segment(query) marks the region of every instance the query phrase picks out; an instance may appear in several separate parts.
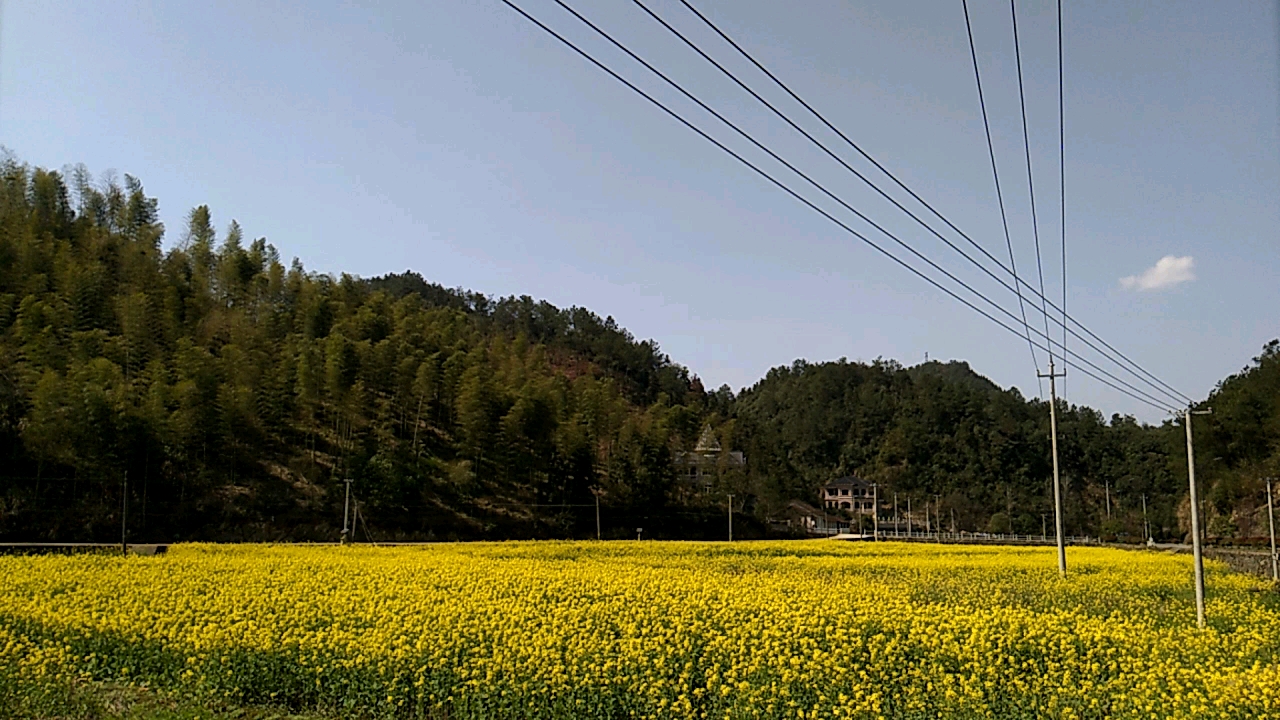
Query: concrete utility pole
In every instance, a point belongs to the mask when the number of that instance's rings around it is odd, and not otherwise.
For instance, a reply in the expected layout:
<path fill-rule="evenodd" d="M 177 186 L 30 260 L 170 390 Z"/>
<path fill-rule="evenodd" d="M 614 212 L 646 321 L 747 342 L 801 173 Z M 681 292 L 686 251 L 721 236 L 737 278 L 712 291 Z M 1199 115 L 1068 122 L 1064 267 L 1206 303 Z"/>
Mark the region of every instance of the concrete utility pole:
<path fill-rule="evenodd" d="M 1109 478 L 1105 480 L 1106 515 L 1108 520 L 1110 520 L 1112 515 L 1111 510 L 1111 504 L 1109 486 Z"/>
<path fill-rule="evenodd" d="M 1277 548 L 1272 485 L 1274 478 L 1267 478 L 1267 504 L 1270 536 L 1271 556 L 1273 575 L 1273 581 L 1280 582 L 1280 559 L 1277 554 Z"/>
<path fill-rule="evenodd" d="M 941 506 L 940 495 L 935 495 L 934 503 L 935 525 L 935 533 L 936 531 L 938 541 L 940 542 L 942 538 L 943 527 L 941 515 Z"/>
<path fill-rule="evenodd" d="M 127 469 L 123 473 L 122 502 L 121 548 L 122 554 L 127 554 L 127 518 L 128 492 Z"/>
<path fill-rule="evenodd" d="M 1148 518 L 1146 495 L 1142 494 L 1142 501 L 1144 524 L 1144 534 L 1146 542 L 1150 543 L 1152 540 Z"/>
<path fill-rule="evenodd" d="M 893 496 L 894 500 L 893 520 L 894 522 L 894 536 L 898 537 L 900 532 L 899 527 L 898 499 L 896 491 Z"/>
<path fill-rule="evenodd" d="M 346 493 L 344 503 L 344 521 L 341 542 L 346 545 L 350 537 L 349 517 L 350 499 L 350 490 L 352 479 L 346 478 L 344 481 L 346 485 Z"/>
<path fill-rule="evenodd" d="M 595 514 L 597 534 L 597 540 L 601 540 L 602 538 L 600 513 L 599 494 L 598 490 L 593 490 L 593 494 L 595 501 Z"/>
<path fill-rule="evenodd" d="M 1065 372 L 1060 374 L 1056 373 L 1053 359 L 1051 354 L 1049 365 L 1049 371 L 1048 375 L 1038 373 L 1038 377 L 1046 377 L 1050 380 L 1051 396 L 1050 412 L 1051 422 L 1051 444 L 1053 456 L 1053 483 L 1055 507 L 1055 526 L 1059 573 L 1064 579 L 1067 571 L 1066 566 L 1065 542 L 1062 503 L 1062 496 L 1058 452 L 1056 409 L 1056 378 L 1066 376 Z"/>
<path fill-rule="evenodd" d="M 733 511 L 732 506 L 733 494 L 728 494 L 728 539 L 731 543 L 733 539 Z"/>
<path fill-rule="evenodd" d="M 1202 546 L 1200 532 L 1199 502 L 1195 474 L 1195 469 L 1192 424 L 1192 415 L 1209 414 L 1212 410 L 1194 411 L 1189 407 L 1184 412 L 1184 420 L 1187 442 L 1191 520 L 1193 540 L 1194 572 L 1197 616 L 1198 627 L 1203 628 L 1205 624 L 1204 580 Z"/>
<path fill-rule="evenodd" d="M 912 497 L 908 496 L 907 501 L 907 537 L 910 538 L 912 537 L 912 521 L 911 498 Z"/>
<path fill-rule="evenodd" d="M 872 484 L 873 494 L 873 539 L 877 541 L 879 540 L 878 513 L 878 484 Z"/>
<path fill-rule="evenodd" d="M 925 510 L 926 530 L 925 536 L 927 537 L 931 536 L 932 532 L 931 523 L 931 518 L 929 508 L 929 501 L 926 500 Z"/>

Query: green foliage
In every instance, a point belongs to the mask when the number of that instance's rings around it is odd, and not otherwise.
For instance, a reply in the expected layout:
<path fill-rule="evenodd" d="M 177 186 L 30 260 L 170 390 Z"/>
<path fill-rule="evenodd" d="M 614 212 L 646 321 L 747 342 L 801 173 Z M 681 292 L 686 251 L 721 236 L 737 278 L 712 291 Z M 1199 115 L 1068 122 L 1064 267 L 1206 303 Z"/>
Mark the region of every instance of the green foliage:
<path fill-rule="evenodd" d="M 382 534 L 408 537 L 559 534 L 577 531 L 510 507 L 586 504 L 599 486 L 614 513 L 662 506 L 672 473 L 665 419 L 677 397 L 685 414 L 700 416 L 701 394 L 692 392 L 690 376 L 649 342 L 638 342 L 613 322 L 576 307 L 565 311 L 526 298 L 493 300 L 477 294 L 445 290 L 409 274 L 370 281 L 308 273 L 296 259 L 287 269 L 265 239 L 248 240 L 235 220 L 220 236 L 207 205 L 193 209 L 178 245 L 162 253 L 156 203 L 134 178 L 97 185 L 79 168 L 73 194 L 60 174 L 9 162 L 0 169 L 0 258 L 0 396 L 6 420 L 0 427 L 4 472 L 0 535 L 20 539 L 103 540 L 116 539 L 126 473 L 133 539 L 276 537 L 331 539 L 342 510 L 344 478 L 351 478 L 365 518 Z"/>
<path fill-rule="evenodd" d="M 1012 532 L 1012 527 L 1009 516 L 1004 512 L 996 512 L 989 519 L 986 530 L 987 532 L 1000 534 Z"/>
<path fill-rule="evenodd" d="M 777 509 L 793 498 L 811 498 L 815 486 L 833 477 L 853 473 L 879 484 L 881 499 L 913 497 L 920 518 L 923 503 L 941 501 L 947 528 L 953 512 L 958 530 L 1039 534 L 1047 522 L 1052 533 L 1052 504 L 1048 406 L 1044 401 L 1023 399 L 1016 390 L 1002 390 L 961 362 L 931 362 L 907 369 L 892 361 L 853 363 L 843 361 L 815 364 L 802 361 L 772 370 L 760 382 L 737 397 L 733 407 L 755 487 L 766 507 Z M 1091 408 L 1061 404 L 1058 408 L 1066 533 L 1107 535 L 1122 539 L 1142 539 L 1144 495 L 1153 535 L 1161 539 L 1182 539 L 1188 530 L 1177 509 L 1186 496 L 1186 462 L 1183 427 L 1168 422 L 1158 427 L 1139 424 L 1131 417 L 1114 415 L 1109 422 Z M 1197 417 L 1199 471 L 1208 476 L 1209 497 L 1224 518 L 1253 508 L 1261 500 L 1260 469 L 1276 466 L 1280 423 L 1280 343 L 1272 342 L 1252 367 L 1224 382 L 1207 403 L 1224 406 L 1224 411 Z M 1226 535 L 1234 525 L 1225 521 L 1209 525 Z M 1113 508 L 1111 522 L 1105 513 L 1108 487 Z"/>
<path fill-rule="evenodd" d="M 131 537 L 136 540 L 227 539 L 334 539 L 341 521 L 346 477 L 350 479 L 371 537 L 394 538 L 592 536 L 595 493 L 601 498 L 603 523 L 623 535 L 642 525 L 651 536 L 720 537 L 725 492 L 758 521 L 783 515 L 793 499 L 815 502 L 819 484 L 852 472 L 879 483 L 883 500 L 909 495 L 919 505 L 936 497 L 960 529 L 984 529 L 999 510 L 1014 532 L 1039 532 L 1050 503 L 1047 405 L 998 387 L 962 363 L 793 363 L 736 396 L 727 386 L 709 392 L 652 341 L 638 341 L 611 318 L 521 297 L 496 298 L 434 284 L 411 272 L 366 280 L 309 273 L 296 258 L 287 268 L 265 238 L 249 239 L 235 220 L 220 236 L 208 206 L 193 208 L 175 246 L 164 250 L 156 202 L 132 176 L 95 185 L 83 166 L 64 175 L 5 160 L 0 167 L 0 537 L 17 540 L 118 540 L 126 473 Z M 1065 403 L 1059 410 L 1069 533 L 1099 533 L 1109 485 L 1117 536 L 1140 536 L 1142 496 L 1157 538 L 1179 537 L 1186 468 L 1179 425 L 1152 427 Z M 1223 381 L 1209 401 L 1216 413 L 1198 420 L 1208 504 L 1234 534 L 1248 537 L 1264 474 L 1280 474 L 1280 343 L 1272 342 L 1248 369 Z M 694 445 L 703 425 L 712 424 L 725 450 L 746 451 L 747 468 L 720 463 L 712 493 L 680 488 L 674 460 Z M 754 532 L 747 516 L 738 532 Z"/>

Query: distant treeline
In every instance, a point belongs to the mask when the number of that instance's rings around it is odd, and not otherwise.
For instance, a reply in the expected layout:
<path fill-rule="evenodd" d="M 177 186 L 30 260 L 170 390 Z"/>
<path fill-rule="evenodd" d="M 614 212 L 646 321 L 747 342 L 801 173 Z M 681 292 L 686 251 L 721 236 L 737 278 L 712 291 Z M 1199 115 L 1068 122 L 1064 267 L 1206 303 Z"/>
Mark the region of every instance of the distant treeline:
<path fill-rule="evenodd" d="M 658 348 L 586 309 L 444 288 L 410 272 L 370 279 L 309 273 L 296 259 L 287 268 L 265 238 L 249 240 L 234 220 L 218 234 L 209 207 L 194 208 L 176 242 L 164 249 L 156 202 L 133 177 L 96 183 L 82 167 L 59 173 L 6 160 L 0 169 L 0 537 L 9 540 L 117 540 L 126 492 L 131 536 L 139 540 L 334 539 L 342 523 L 345 478 L 360 503 L 360 538 L 594 537 L 597 496 L 606 535 L 716 537 L 727 492 L 739 498 L 741 533 L 759 536 L 797 500 L 815 503 L 817 485 L 840 474 L 857 473 L 917 502 L 938 496 L 964 529 L 1040 530 L 1049 475 L 1047 407 L 997 387 L 962 364 L 804 363 L 776 369 L 736 397 L 727 386 L 711 392 Z M 1150 427 L 1083 407 L 1060 408 L 1070 532 L 1139 534 L 1143 493 L 1159 537 L 1183 534 L 1185 467 L 1179 426 Z M 1248 369 L 1221 384 L 1198 436 L 1214 534 L 1255 534 L 1260 479 L 1280 459 L 1280 349 L 1273 341 Z M 725 468 L 710 490 L 682 487 L 674 459 L 693 446 L 705 425 L 713 426 L 723 446 L 747 452 L 747 471 Z"/>

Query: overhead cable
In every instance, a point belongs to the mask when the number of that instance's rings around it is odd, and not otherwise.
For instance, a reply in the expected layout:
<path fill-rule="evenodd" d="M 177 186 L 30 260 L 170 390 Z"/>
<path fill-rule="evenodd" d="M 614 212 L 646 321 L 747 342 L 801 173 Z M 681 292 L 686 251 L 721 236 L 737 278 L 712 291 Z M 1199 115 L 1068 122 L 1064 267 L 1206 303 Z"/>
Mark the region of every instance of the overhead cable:
<path fill-rule="evenodd" d="M 1031 329 L 1029 324 L 1021 320 L 997 303 L 921 253 L 913 247 L 833 193 L 731 121 L 615 38 L 562 0 L 554 0 L 557 4 L 595 32 L 752 144 L 824 194 L 892 240 L 900 246 L 948 278 L 1020 324 L 1027 330 L 1028 340 Z M 1085 358 L 1074 354 L 1079 360 L 1128 388 L 1153 400 L 1159 400 L 1119 378 Z M 1003 279 L 995 275 L 974 260 L 960 249 L 951 245 L 958 252 L 976 264 L 994 279 L 1008 289 L 1013 290 Z M 1035 329 L 1035 334 L 1045 339 L 1045 350 L 1052 357 L 1051 347 L 1056 341 L 1047 333 Z"/>
<path fill-rule="evenodd" d="M 1010 261 L 1010 273 L 1017 276 L 1016 265 L 1002 189 L 998 174 L 997 164 L 981 80 L 979 66 L 969 13 L 966 0 L 962 0 L 962 4 L 981 112 L 1004 234 Z M 1024 325 L 1026 324 L 1026 311 L 1020 285 L 1015 282 L 1015 288 L 1018 298 L 1020 311 Z M 1033 348 L 1031 353 L 1040 389 L 1041 396 L 1043 399 L 1043 386 L 1035 353 Z M 1031 344 L 1030 334 L 1028 330 L 1027 337 L 1029 348 Z M 1064 338 L 1066 334 L 1065 320 L 1063 326 Z"/>
<path fill-rule="evenodd" d="M 1059 161 L 1060 175 L 1059 182 L 1060 198 L 1061 262 L 1062 301 L 1063 329 L 1063 347 L 1065 351 L 1067 339 L 1066 327 L 1067 303 L 1067 267 L 1065 221 L 1065 137 L 1064 114 L 1064 94 L 1062 0 L 1057 1 L 1058 58 Z M 1066 395 L 1067 378 L 1063 376 L 1063 395 Z"/>
<path fill-rule="evenodd" d="M 622 76 L 510 0 L 500 0 L 545 32 L 703 138 L 800 202 L 904 268 L 1014 335 L 1022 337 L 1022 333 L 993 316 L 898 257 L 817 205 L 790 187 L 721 142 Z M 1167 405 L 1141 392 L 1131 392 L 1097 375 L 1085 368 L 1067 361 L 1072 367 L 1127 396 L 1162 410 L 1169 411 Z M 1049 352 L 1045 346 L 1036 344 L 1037 348 Z M 1004 311 L 1016 320 L 1016 316 Z"/>
<path fill-rule="evenodd" d="M 944 223 L 1004 271 L 1012 275 L 1017 285 L 1027 290 L 1059 312 L 1064 309 L 1036 291 L 1035 287 L 1025 281 L 913 190 L 836 126 L 700 11 L 688 0 L 680 0 L 682 4 L 727 43 L 852 148 Z M 1145 376 L 1142 382 L 1154 383 L 1186 402 L 1190 402 L 1190 398 L 1166 383 L 1099 336 L 1074 317 L 1066 315 L 1066 322 L 1053 321 L 1063 325 L 1064 333 L 1068 322 L 1102 345 L 1125 363 L 1107 357 L 1130 373 Z M 728 71 L 716 63 L 718 67 L 755 96 L 759 97 Z M 935 231 L 912 213 L 907 213 L 937 236 Z M 1072 329 L 1069 333 L 1078 340 L 1086 340 Z M 895 205 L 902 206 L 890 198 Z"/>
<path fill-rule="evenodd" d="M 1035 292 L 1034 288 L 1021 280 L 1016 273 L 1004 266 L 987 251 L 965 234 L 967 240 L 995 262 L 999 267 L 1012 275 L 1020 283 L 1012 285 L 994 273 L 982 263 L 939 233 L 931 226 L 899 203 L 871 181 L 824 145 L 792 120 L 786 114 L 779 110 L 710 56 L 694 43 L 646 6 L 639 0 L 634 0 L 637 4 L 659 23 L 728 77 L 781 118 L 812 143 L 817 146 L 869 186 L 891 202 L 945 244 L 1006 289 L 1021 296 L 1018 289 L 1019 284 L 1027 287 L 1030 291 Z M 645 61 L 573 9 L 562 0 L 555 0 L 558 4 L 630 56 L 707 111 L 777 159 L 785 164 L 786 162 L 756 141 L 718 113 Z M 1139 381 L 1151 386 L 1156 392 L 1166 395 L 1170 395 L 1168 391 L 1137 374 L 1103 350 L 1081 336 L 1072 329 L 1071 334 L 1081 340 L 1089 347 L 1118 366 L 1125 371 L 1135 376 Z M 841 200 L 832 196 L 836 200 L 867 222 L 891 237 L 915 254 L 920 255 L 915 250 L 893 236 L 876 223 L 857 210 L 849 206 Z M 1037 329 L 1036 333 L 1045 337 L 1051 351 L 1053 344 L 1059 344 L 1056 340 L 1050 339 L 1047 332 L 1040 333 Z M 1064 332 L 1068 331 L 1067 325 L 1052 317 L 1053 322 L 1063 325 Z M 1042 302 L 1042 313 L 1046 319 L 1045 323 L 1047 331 L 1049 318 L 1047 314 L 1043 312 Z M 789 168 L 808 179 L 799 171 L 787 164 Z M 1178 394 L 1171 395 L 1180 403 L 1181 399 Z M 1038 295 L 1042 300 L 1046 297 L 1042 294 Z M 1021 323 L 1026 326 L 1025 317 Z M 1034 359 L 1034 348 L 1031 351 Z M 810 184 L 817 184 L 810 180 Z M 948 273 L 948 277 L 955 278 Z M 825 192 L 824 188 L 817 186 Z M 926 259 L 932 265 L 937 266 Z M 944 222 L 950 223 L 943 218 Z"/>
<path fill-rule="evenodd" d="M 1046 301 L 1040 243 L 1038 231 L 1038 223 L 1029 140 L 1029 134 L 1026 110 L 1025 96 L 1016 11 L 1016 0 L 1010 0 L 1016 63 L 1026 164 L 1033 234 L 1036 253 L 1036 261 L 1039 279 L 1039 292 L 1044 318 L 1046 335 L 1049 331 L 1047 307 L 1045 307 Z M 1050 362 L 1054 361 L 1052 351 L 1050 351 Z"/>

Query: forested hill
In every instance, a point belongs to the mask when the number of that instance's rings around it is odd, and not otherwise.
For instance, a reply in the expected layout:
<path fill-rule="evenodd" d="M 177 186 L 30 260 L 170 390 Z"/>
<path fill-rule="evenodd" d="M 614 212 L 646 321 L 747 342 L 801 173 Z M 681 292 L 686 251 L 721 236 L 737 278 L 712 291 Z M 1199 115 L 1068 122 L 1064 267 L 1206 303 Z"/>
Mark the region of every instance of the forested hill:
<path fill-rule="evenodd" d="M 769 520 L 785 519 L 791 500 L 815 502 L 818 483 L 854 471 L 917 501 L 939 494 L 964 528 L 1038 529 L 1048 475 L 1047 407 L 987 382 L 960 362 L 903 368 L 892 362 L 796 364 L 778 369 L 736 397 L 726 387 L 711 393 L 651 341 L 638 341 L 613 321 L 581 308 L 562 309 L 527 297 L 500 299 L 430 283 L 414 272 L 371 279 L 310 273 L 296 260 L 286 267 L 266 239 L 250 240 L 233 220 L 219 233 L 209 207 L 197 207 L 166 244 L 156 205 L 135 178 L 95 183 L 82 168 L 62 175 L 7 160 L 0 169 L 0 538 L 8 540 L 117 540 L 126 497 L 132 540 L 336 539 L 342 524 L 346 478 L 359 505 L 358 539 L 593 537 L 597 497 L 606 535 L 683 537 L 720 536 L 725 494 L 735 493 L 744 535 L 764 533 Z M 1148 493 L 1159 533 L 1177 537 L 1184 474 L 1176 427 L 1154 428 L 1080 408 L 1062 408 L 1071 532 L 1132 531 L 1137 494 Z M 1259 469 L 1275 466 L 1277 367 L 1275 346 L 1218 391 L 1229 410 L 1215 415 L 1203 441 L 1218 460 L 1205 473 L 1223 533 L 1245 533 Z M 682 485 L 675 460 L 709 424 L 725 448 L 747 452 L 746 472 L 722 465 L 710 488 Z M 1116 504 L 1109 519 L 1101 503 L 1108 486 Z"/>
<path fill-rule="evenodd" d="M 735 410 L 738 421 L 754 429 L 748 441 L 749 454 L 758 459 L 752 471 L 789 482 L 781 492 L 797 496 L 826 478 L 833 463 L 879 484 L 892 497 L 896 492 L 903 507 L 910 496 L 918 508 L 924 501 L 941 502 L 949 526 L 953 511 L 958 528 L 1040 533 L 1045 513 L 1051 513 L 1051 457 L 1048 404 L 1023 398 L 1017 390 L 1004 390 L 971 371 L 965 363 L 928 363 L 908 369 L 891 360 L 865 364 L 842 361 L 817 364 L 798 362 L 791 367 L 771 370 L 761 382 L 737 396 Z M 1169 534 L 1177 534 L 1177 506 L 1184 486 L 1166 429 L 1138 425 L 1132 418 L 1114 417 L 1108 422 L 1090 407 L 1059 407 L 1060 453 L 1066 495 L 1065 510 L 1068 529 L 1075 533 L 1104 531 L 1108 486 L 1115 502 L 1108 531 L 1141 534 L 1140 497 L 1148 494 L 1152 521 Z"/>
<path fill-rule="evenodd" d="M 634 403 L 651 404 L 662 396 L 682 402 L 688 392 L 703 393 L 700 382 L 691 378 L 685 368 L 672 362 L 653 340 L 638 341 L 610 317 L 602 319 L 587 309 L 576 307 L 563 310 L 545 301 L 535 301 L 528 296 L 493 299 L 482 294 L 459 289 L 450 289 L 426 281 L 417 273 L 407 271 L 402 274 L 391 274 L 366 281 L 368 287 L 398 300 L 407 296 L 417 296 L 427 308 L 453 308 L 467 313 L 483 332 L 508 337 L 522 337 L 529 342 L 544 345 L 562 357 L 585 359 L 622 383 L 624 392 Z"/>
<path fill-rule="evenodd" d="M 116 538 L 126 474 L 135 538 L 332 537 L 341 521 L 345 478 L 351 478 L 365 521 L 385 535 L 415 536 L 560 535 L 576 531 L 580 514 L 539 508 L 592 503 L 591 487 L 603 487 L 610 505 L 640 510 L 661 506 L 672 475 L 671 448 L 692 435 L 714 399 L 651 342 L 638 342 L 613 322 L 581 309 L 562 310 L 524 298 L 498 300 L 428 284 L 412 274 L 369 281 L 307 273 L 298 261 L 286 268 L 265 239 L 249 240 L 234 221 L 219 235 L 207 207 L 195 208 L 171 249 L 162 249 L 156 202 L 128 175 L 123 185 L 93 185 L 82 170 L 71 178 L 10 162 L 3 169 L 0 250 L 0 398 L 4 493 L 0 529 L 7 538 Z"/>

